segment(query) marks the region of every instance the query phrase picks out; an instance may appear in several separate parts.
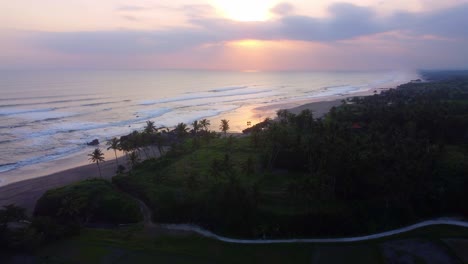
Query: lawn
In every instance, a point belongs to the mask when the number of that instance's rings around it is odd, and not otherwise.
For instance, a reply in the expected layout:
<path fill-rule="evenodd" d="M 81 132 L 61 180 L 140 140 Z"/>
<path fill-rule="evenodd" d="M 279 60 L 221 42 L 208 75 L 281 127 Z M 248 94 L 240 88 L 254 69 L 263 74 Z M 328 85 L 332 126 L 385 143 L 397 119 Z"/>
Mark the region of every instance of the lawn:
<path fill-rule="evenodd" d="M 109 230 L 85 229 L 80 236 L 44 247 L 37 253 L 37 257 L 44 263 L 273 263 L 359 263 L 363 264 L 370 263 L 374 264 L 385 263 L 381 249 L 381 245 L 388 242 L 397 242 L 402 240 L 415 239 L 426 242 L 441 243 L 445 241 L 455 241 L 457 246 L 465 244 L 468 238 L 468 228 L 444 226 L 427 227 L 389 238 L 357 243 L 309 244 L 275 244 L 253 245 L 232 244 L 217 241 L 190 234 L 168 235 L 148 235 L 139 225 L 123 230 Z M 448 251 L 454 257 L 460 259 L 455 251 Z"/>

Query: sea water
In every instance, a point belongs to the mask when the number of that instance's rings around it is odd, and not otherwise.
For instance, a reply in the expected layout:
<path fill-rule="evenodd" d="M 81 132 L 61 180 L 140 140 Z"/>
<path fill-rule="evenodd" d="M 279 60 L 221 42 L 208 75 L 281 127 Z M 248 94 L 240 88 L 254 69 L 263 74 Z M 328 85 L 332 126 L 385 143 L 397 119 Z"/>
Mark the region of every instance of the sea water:
<path fill-rule="evenodd" d="M 217 120 L 221 117 L 234 117 L 230 121 L 231 131 L 240 131 L 246 127 L 246 121 L 256 122 L 268 116 L 254 116 L 252 110 L 257 107 L 295 101 L 332 99 L 336 96 L 350 95 L 378 88 L 387 88 L 419 78 L 418 73 L 407 71 L 377 72 L 238 72 L 204 71 L 76 71 L 53 70 L 48 71 L 8 71 L 0 72 L 0 182 L 6 177 L 12 177 L 14 171 L 53 161 L 75 156 L 84 156 L 93 149 L 85 144 L 95 138 L 103 142 L 113 137 L 126 134 L 143 128 L 146 121 L 151 120 L 159 127 L 172 127 L 181 122 L 189 123 L 204 118 Z M 219 125 L 212 122 L 212 129 L 217 130 Z"/>

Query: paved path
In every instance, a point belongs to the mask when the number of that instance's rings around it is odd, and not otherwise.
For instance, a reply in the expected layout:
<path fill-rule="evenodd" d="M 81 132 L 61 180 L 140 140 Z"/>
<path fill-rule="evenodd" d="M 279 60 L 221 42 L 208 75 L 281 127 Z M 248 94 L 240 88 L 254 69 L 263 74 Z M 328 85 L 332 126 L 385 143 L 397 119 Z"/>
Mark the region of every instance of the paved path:
<path fill-rule="evenodd" d="M 380 233 L 363 236 L 338 238 L 321 238 L 299 239 L 235 239 L 217 235 L 210 231 L 204 229 L 198 226 L 185 224 L 170 224 L 160 225 L 160 226 L 171 230 L 190 231 L 206 237 L 229 243 L 246 244 L 264 244 L 287 243 L 343 243 L 364 241 L 387 237 L 411 231 L 423 227 L 438 225 L 450 225 L 468 228 L 468 222 L 446 218 L 442 218 L 425 221 L 405 227 Z"/>
<path fill-rule="evenodd" d="M 139 204 L 144 218 L 143 222 L 146 228 L 153 229 L 157 229 L 166 233 L 176 232 L 189 233 L 195 233 L 205 237 L 211 238 L 220 241 L 239 244 L 264 244 L 287 243 L 343 243 L 364 241 L 387 237 L 411 231 L 423 227 L 438 225 L 450 225 L 468 228 L 468 222 L 454 219 L 452 218 L 442 218 L 425 221 L 405 227 L 380 233 L 363 236 L 338 238 L 320 238 L 298 239 L 237 239 L 221 236 L 195 225 L 185 224 L 156 224 L 151 221 L 151 212 L 144 202 L 132 196 Z"/>

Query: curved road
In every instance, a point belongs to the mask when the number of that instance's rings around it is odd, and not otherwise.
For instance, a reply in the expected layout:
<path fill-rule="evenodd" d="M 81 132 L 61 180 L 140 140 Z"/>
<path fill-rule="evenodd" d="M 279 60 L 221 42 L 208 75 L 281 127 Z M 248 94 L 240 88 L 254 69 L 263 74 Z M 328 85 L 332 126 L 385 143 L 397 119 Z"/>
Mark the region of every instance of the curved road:
<path fill-rule="evenodd" d="M 211 238 L 223 242 L 241 244 L 264 244 L 287 243 L 343 243 L 364 241 L 387 237 L 411 231 L 423 227 L 438 225 L 448 225 L 468 228 L 468 222 L 454 219 L 452 218 L 442 218 L 424 221 L 405 227 L 380 233 L 363 236 L 338 238 L 321 238 L 299 239 L 238 239 L 221 236 L 195 225 L 185 224 L 156 224 L 152 222 L 151 217 L 152 213 L 145 203 L 137 198 L 132 196 L 139 204 L 144 218 L 143 222 L 146 228 L 154 229 L 155 228 L 168 231 L 174 231 L 191 232 L 196 233 L 204 237 Z"/>
<path fill-rule="evenodd" d="M 411 231 L 423 227 L 435 225 L 448 225 L 464 227 L 468 228 L 468 222 L 451 219 L 435 219 L 422 222 L 405 227 L 380 233 L 370 235 L 354 237 L 334 238 L 321 238 L 299 239 L 235 239 L 217 235 L 212 232 L 195 225 L 183 224 L 161 224 L 160 226 L 167 229 L 172 230 L 189 231 L 194 232 L 202 236 L 229 243 L 246 244 L 264 244 L 287 243 L 341 243 L 365 241 L 370 240 L 387 237 Z"/>

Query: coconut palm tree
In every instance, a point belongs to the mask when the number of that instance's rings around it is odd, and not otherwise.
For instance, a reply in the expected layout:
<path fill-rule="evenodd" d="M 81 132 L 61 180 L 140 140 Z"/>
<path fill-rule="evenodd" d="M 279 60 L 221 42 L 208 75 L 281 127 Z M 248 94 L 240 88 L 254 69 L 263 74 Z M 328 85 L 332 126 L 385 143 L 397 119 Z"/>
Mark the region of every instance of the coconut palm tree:
<path fill-rule="evenodd" d="M 165 135 L 163 135 L 164 131 L 162 132 L 159 130 L 162 128 L 158 129 L 155 135 L 155 142 L 157 147 L 160 154 L 161 155 L 165 154 L 164 153 L 163 145 L 165 144 Z"/>
<path fill-rule="evenodd" d="M 189 129 L 185 123 L 179 123 L 174 129 L 175 134 L 180 138 L 185 138 L 185 137 L 187 134 Z"/>
<path fill-rule="evenodd" d="M 207 132 L 210 125 L 210 121 L 206 119 L 202 119 L 200 122 L 200 124 L 203 128 L 205 132 Z"/>
<path fill-rule="evenodd" d="M 121 150 L 120 141 L 120 140 L 114 137 L 114 138 L 110 139 L 112 140 L 107 141 L 107 145 L 110 146 L 106 149 L 108 150 L 112 149 L 114 151 L 116 163 L 118 167 L 119 164 L 118 163 L 118 160 L 116 152 L 117 150 Z"/>
<path fill-rule="evenodd" d="M 151 134 L 157 130 L 157 129 L 154 124 L 155 124 L 154 121 L 146 121 L 146 126 L 144 128 L 144 132 L 148 134 Z"/>
<path fill-rule="evenodd" d="M 89 158 L 90 161 L 97 164 L 100 176 L 101 178 L 102 176 L 100 167 L 99 162 L 104 162 L 105 160 L 104 155 L 101 150 L 100 148 L 96 148 L 92 153 L 88 154 Z"/>
<path fill-rule="evenodd" d="M 129 154 L 128 158 L 129 156 L 129 161 L 131 165 L 133 171 L 134 166 L 138 164 L 140 160 L 139 156 L 137 151 L 133 151 Z"/>
<path fill-rule="evenodd" d="M 201 123 L 197 120 L 195 120 L 192 124 L 193 128 L 193 132 L 195 136 L 196 136 L 198 132 L 202 127 Z"/>
<path fill-rule="evenodd" d="M 220 129 L 223 133 L 224 131 L 225 138 L 227 134 L 227 132 L 229 129 L 229 120 L 223 119 L 221 120 Z"/>
<path fill-rule="evenodd" d="M 155 132 L 157 135 L 158 131 L 158 128 L 156 128 L 153 121 L 147 121 L 143 133 L 144 131 L 144 138 L 145 138 L 144 142 L 149 145 L 149 146 L 154 157 L 156 156 L 153 146 L 155 142 Z"/>

